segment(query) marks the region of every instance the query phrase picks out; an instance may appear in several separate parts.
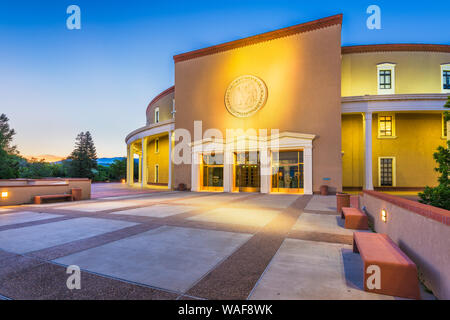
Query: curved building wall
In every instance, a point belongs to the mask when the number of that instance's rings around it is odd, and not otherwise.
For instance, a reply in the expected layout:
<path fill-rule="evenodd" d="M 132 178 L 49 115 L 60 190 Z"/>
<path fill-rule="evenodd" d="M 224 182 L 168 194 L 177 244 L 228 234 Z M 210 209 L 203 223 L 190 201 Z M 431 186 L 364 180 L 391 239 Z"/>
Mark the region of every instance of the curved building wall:
<path fill-rule="evenodd" d="M 375 52 L 351 53 L 342 55 L 342 97 L 355 96 L 378 95 L 378 82 L 377 65 L 383 63 L 395 63 L 395 94 L 442 93 L 441 86 L 441 65 L 450 63 L 450 52 L 421 52 L 406 51 L 402 52 Z"/>

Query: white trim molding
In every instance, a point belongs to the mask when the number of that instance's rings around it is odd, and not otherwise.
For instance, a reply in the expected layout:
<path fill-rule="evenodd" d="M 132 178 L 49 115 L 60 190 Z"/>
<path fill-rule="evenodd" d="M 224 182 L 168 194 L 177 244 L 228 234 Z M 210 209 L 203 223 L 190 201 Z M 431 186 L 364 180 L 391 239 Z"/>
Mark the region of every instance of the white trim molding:
<path fill-rule="evenodd" d="M 175 121 L 172 119 L 166 121 L 155 124 L 148 125 L 146 126 L 133 131 L 126 137 L 125 141 L 127 145 L 145 137 L 151 136 L 175 130 L 174 129 L 175 125 Z"/>
<path fill-rule="evenodd" d="M 450 93 L 450 89 L 446 89 L 444 88 L 444 84 L 443 77 L 444 71 L 446 71 L 450 72 L 450 63 L 444 63 L 446 64 L 441 64 L 441 92 L 444 93 Z"/>
<path fill-rule="evenodd" d="M 437 111 L 442 112 L 446 110 L 444 107 L 448 94 L 407 94 L 385 95 L 372 95 L 360 96 L 342 97 L 342 113 L 346 114 L 355 113 L 362 113 L 369 112 L 373 113 L 380 112 L 394 112 Z"/>
<path fill-rule="evenodd" d="M 395 94 L 395 78 L 396 78 L 395 74 L 395 70 L 396 64 L 394 63 L 381 63 L 377 65 L 377 86 L 378 94 L 381 95 L 386 95 Z M 380 88 L 380 72 L 382 71 L 390 71 L 391 84 L 391 88 L 388 89 L 384 89 Z"/>

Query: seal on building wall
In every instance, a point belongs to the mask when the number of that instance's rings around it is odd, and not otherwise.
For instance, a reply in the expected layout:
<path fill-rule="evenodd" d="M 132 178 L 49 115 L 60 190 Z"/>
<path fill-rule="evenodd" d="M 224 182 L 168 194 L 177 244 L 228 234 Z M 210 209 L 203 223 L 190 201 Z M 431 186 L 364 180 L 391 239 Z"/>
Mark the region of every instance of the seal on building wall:
<path fill-rule="evenodd" d="M 231 82 L 226 91 L 225 96 L 225 106 L 230 113 L 236 117 L 243 118 L 252 116 L 264 106 L 267 100 L 268 92 L 266 85 L 260 78 L 250 75 L 245 75 L 237 78 Z"/>

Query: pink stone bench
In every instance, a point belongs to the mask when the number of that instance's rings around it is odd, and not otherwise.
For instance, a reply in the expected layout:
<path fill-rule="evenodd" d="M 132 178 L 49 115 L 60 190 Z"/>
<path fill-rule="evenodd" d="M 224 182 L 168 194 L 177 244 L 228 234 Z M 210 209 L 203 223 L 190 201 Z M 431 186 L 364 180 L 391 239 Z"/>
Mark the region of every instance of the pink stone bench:
<path fill-rule="evenodd" d="M 368 230 L 368 217 L 363 212 L 356 208 L 343 208 L 342 211 L 341 217 L 346 220 L 345 221 L 345 228 L 347 229 L 360 230 Z"/>

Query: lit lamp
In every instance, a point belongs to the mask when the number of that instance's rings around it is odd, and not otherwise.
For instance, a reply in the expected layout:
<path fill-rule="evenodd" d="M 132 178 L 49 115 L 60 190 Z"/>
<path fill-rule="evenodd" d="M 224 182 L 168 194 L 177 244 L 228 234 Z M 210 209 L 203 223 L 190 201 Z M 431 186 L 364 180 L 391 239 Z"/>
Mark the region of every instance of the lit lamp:
<path fill-rule="evenodd" d="M 6 191 L 2 192 L 1 193 L 1 198 L 4 199 L 8 197 L 8 192 Z"/>
<path fill-rule="evenodd" d="M 127 180 L 123 179 L 121 180 L 122 184 L 125 184 L 127 182 L 125 181 Z"/>
<path fill-rule="evenodd" d="M 384 209 L 382 209 L 381 214 L 381 220 L 386 223 L 387 221 L 387 211 Z"/>

